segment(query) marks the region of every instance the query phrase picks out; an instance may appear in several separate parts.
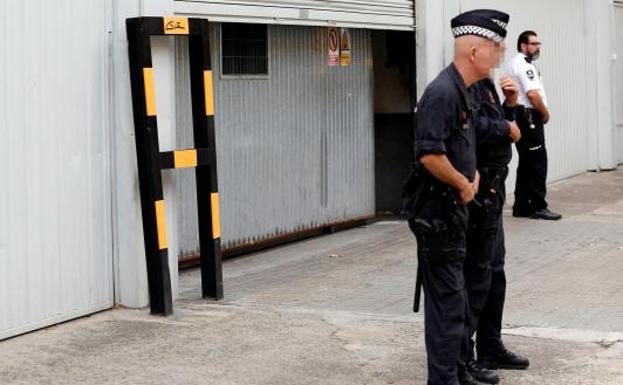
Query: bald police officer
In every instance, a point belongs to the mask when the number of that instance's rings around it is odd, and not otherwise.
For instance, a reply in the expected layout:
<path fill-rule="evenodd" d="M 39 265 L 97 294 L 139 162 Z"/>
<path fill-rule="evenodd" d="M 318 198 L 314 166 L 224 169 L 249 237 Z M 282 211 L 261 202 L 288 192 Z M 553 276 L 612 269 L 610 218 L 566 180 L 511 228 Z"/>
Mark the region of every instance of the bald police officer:
<path fill-rule="evenodd" d="M 513 208 L 513 215 L 517 217 L 529 217 L 535 219 L 558 220 L 562 216 L 549 210 L 546 200 L 546 182 L 548 162 L 544 133 L 544 126 L 550 119 L 547 99 L 540 72 L 534 63 L 540 56 L 541 43 L 535 31 L 525 31 L 519 35 L 517 46 L 518 54 L 510 61 L 509 72 L 518 82 L 520 87 L 519 98 L 519 103 L 525 107 L 525 113 L 518 114 L 518 123 L 522 133 L 522 138 L 516 145 L 519 157 L 517 172 L 515 192 L 515 202 Z"/>
<path fill-rule="evenodd" d="M 476 82 L 487 77 L 500 60 L 500 52 L 495 46 L 503 41 L 507 31 L 501 25 L 477 10 L 464 13 L 454 18 L 450 24 L 455 38 L 454 60 L 426 89 L 419 103 L 416 116 L 415 137 L 416 179 L 413 198 L 407 200 L 406 210 L 410 227 L 417 239 L 419 268 L 422 272 L 425 298 L 425 340 L 428 363 L 428 385 L 482 384 L 465 371 L 468 348 L 469 313 L 463 271 L 468 220 L 467 204 L 472 200 L 478 188 L 479 180 L 476 163 L 474 119 L 476 106 L 468 88 Z"/>

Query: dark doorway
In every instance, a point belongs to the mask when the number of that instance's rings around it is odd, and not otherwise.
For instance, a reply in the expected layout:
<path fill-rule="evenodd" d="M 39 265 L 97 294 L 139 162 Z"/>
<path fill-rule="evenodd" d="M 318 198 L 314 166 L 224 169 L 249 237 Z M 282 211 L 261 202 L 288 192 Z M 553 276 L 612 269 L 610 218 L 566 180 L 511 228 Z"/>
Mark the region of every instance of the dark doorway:
<path fill-rule="evenodd" d="M 375 166 L 376 212 L 380 215 L 400 214 L 402 203 L 402 185 L 409 171 L 409 166 L 413 159 L 413 114 L 415 103 L 415 37 L 413 32 L 393 31 L 378 31 L 373 33 L 374 75 L 375 147 Z"/>

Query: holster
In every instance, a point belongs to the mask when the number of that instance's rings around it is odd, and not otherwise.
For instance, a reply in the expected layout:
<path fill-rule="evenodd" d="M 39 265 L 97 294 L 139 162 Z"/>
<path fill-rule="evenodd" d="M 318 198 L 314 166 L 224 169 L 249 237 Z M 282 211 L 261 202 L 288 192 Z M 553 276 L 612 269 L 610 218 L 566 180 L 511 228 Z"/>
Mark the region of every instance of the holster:
<path fill-rule="evenodd" d="M 452 188 L 437 182 L 423 181 L 413 206 L 414 217 L 410 220 L 410 227 L 422 244 L 421 254 L 426 256 L 428 262 L 437 263 L 446 261 L 456 254 L 456 247 L 467 229 L 469 217 L 467 209 L 461 204 L 458 193 Z"/>
<path fill-rule="evenodd" d="M 497 230 L 499 217 L 502 213 L 503 206 L 505 202 L 505 182 L 508 172 L 508 167 L 486 167 L 479 169 L 480 179 L 479 191 L 474 200 L 469 206 L 470 220 L 470 230 L 482 234 L 488 238 L 495 237 Z"/>

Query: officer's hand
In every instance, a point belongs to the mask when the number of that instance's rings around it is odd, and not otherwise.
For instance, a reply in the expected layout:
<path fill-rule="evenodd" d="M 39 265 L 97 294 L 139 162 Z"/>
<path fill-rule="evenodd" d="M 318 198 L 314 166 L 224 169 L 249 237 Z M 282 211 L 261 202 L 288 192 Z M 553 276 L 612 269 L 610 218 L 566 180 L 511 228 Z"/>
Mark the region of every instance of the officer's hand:
<path fill-rule="evenodd" d="M 545 115 L 544 115 L 542 120 L 543 122 L 543 124 L 547 124 L 549 122 L 550 118 L 549 112 Z"/>
<path fill-rule="evenodd" d="M 480 175 L 478 171 L 476 171 L 474 180 L 472 183 L 472 188 L 474 192 L 474 196 L 475 195 L 477 194 L 479 189 Z"/>
<path fill-rule="evenodd" d="M 512 144 L 518 142 L 521 138 L 521 132 L 516 122 L 512 121 L 513 122 L 509 122 L 510 127 L 509 136 L 511 140 Z"/>
<path fill-rule="evenodd" d="M 517 84 L 511 77 L 507 76 L 502 76 L 500 79 L 500 87 L 504 94 L 506 99 L 504 103 L 510 107 L 514 107 L 517 103 L 519 88 Z"/>
<path fill-rule="evenodd" d="M 474 199 L 475 194 L 474 189 L 472 183 L 470 183 L 466 181 L 466 182 L 463 186 L 459 191 L 462 205 L 466 205 Z"/>

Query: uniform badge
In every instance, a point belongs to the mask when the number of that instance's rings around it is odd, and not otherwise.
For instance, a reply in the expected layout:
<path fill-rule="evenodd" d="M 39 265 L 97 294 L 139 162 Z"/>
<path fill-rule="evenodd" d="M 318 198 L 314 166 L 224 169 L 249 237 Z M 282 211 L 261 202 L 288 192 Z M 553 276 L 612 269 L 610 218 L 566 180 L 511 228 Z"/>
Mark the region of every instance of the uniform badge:
<path fill-rule="evenodd" d="M 467 113 L 468 112 L 462 111 L 461 115 L 461 119 L 462 129 L 465 130 L 469 130 L 468 117 Z"/>
<path fill-rule="evenodd" d="M 527 75 L 530 80 L 534 80 L 535 76 L 534 71 L 532 69 L 528 69 L 530 70 L 527 70 Z"/>

